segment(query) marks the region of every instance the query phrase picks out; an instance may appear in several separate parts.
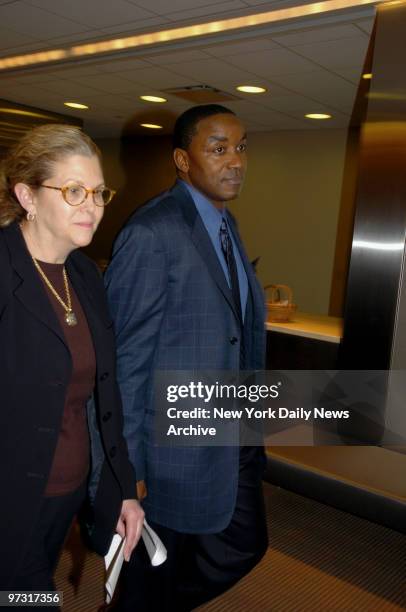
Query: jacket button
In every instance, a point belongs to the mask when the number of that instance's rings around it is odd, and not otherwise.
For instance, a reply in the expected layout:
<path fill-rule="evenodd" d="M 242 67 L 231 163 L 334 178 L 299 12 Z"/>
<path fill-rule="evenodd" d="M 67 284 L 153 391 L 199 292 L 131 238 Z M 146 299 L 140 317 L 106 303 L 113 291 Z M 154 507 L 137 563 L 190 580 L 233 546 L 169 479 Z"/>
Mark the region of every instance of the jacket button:
<path fill-rule="evenodd" d="M 111 417 L 112 415 L 113 414 L 109 411 L 105 413 L 102 418 L 103 422 L 107 422 Z"/>
<path fill-rule="evenodd" d="M 113 458 L 115 457 L 117 452 L 117 448 L 115 446 L 111 447 L 111 448 L 109 452 L 110 457 Z"/>
<path fill-rule="evenodd" d="M 237 343 L 238 342 L 238 338 L 234 336 L 230 338 L 230 343 L 233 345 Z"/>
<path fill-rule="evenodd" d="M 104 381 L 105 380 L 109 377 L 109 373 L 108 372 L 104 372 L 100 377 L 100 381 Z"/>

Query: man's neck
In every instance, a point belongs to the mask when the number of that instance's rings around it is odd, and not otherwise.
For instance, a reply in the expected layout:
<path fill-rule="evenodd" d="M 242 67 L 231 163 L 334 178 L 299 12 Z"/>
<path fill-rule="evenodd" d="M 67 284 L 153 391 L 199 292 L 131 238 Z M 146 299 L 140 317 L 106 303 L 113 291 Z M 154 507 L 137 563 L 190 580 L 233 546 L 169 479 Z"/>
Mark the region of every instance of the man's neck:
<path fill-rule="evenodd" d="M 212 199 L 207 195 L 201 191 L 194 185 L 192 183 L 188 178 L 182 176 L 178 176 L 178 178 L 186 183 L 196 191 L 198 192 L 208 201 L 218 210 L 222 213 L 226 208 L 226 202 L 222 201 L 216 201 Z"/>

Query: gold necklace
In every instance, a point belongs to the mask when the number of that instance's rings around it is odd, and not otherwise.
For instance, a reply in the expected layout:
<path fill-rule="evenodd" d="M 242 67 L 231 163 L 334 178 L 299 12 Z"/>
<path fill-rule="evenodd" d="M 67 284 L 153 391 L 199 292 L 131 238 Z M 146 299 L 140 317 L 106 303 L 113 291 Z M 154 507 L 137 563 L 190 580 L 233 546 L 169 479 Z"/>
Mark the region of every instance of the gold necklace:
<path fill-rule="evenodd" d="M 72 309 L 71 297 L 69 288 L 67 275 L 66 270 L 64 265 L 62 270 L 63 277 L 66 296 L 66 304 L 55 289 L 35 258 L 33 256 L 32 258 L 35 266 L 49 289 L 56 299 L 61 304 L 65 311 L 65 321 L 68 326 L 73 326 L 77 325 L 77 318 L 75 314 Z"/>

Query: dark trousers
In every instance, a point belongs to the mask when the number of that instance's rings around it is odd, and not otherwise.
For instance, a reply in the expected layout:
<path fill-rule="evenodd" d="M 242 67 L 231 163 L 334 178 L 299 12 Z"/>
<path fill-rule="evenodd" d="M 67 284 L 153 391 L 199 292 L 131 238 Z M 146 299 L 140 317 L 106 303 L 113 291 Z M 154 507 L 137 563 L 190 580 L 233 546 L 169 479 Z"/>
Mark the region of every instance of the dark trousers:
<path fill-rule="evenodd" d="M 262 484 L 263 462 L 263 450 L 255 447 L 245 447 L 240 450 L 239 484 L 235 509 L 229 525 L 222 532 L 214 534 L 184 534 L 152 522 L 151 526 L 157 533 L 167 548 L 168 555 L 167 561 L 160 567 L 152 568 L 143 544 L 139 544 L 131 559 L 129 564 L 124 564 L 119 596 L 114 609 L 120 612 L 187 612 L 221 594 L 233 585 L 256 565 L 266 551 L 268 544 Z"/>
<path fill-rule="evenodd" d="M 13 582 L 13 590 L 55 590 L 53 575 L 66 537 L 75 515 L 84 501 L 86 494 L 86 483 L 84 483 L 73 492 L 66 495 L 55 497 L 43 497 L 37 521 L 33 528 L 23 561 L 18 573 Z"/>

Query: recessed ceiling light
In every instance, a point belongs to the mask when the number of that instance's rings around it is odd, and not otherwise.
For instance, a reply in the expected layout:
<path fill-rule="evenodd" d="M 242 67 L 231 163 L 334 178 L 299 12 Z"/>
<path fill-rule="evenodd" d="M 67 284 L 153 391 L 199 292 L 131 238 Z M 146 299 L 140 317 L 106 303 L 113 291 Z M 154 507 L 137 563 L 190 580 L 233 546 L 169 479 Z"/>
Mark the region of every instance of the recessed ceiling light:
<path fill-rule="evenodd" d="M 331 119 L 333 115 L 321 113 L 308 113 L 310 114 L 306 114 L 305 117 L 310 119 L 321 120 Z"/>
<path fill-rule="evenodd" d="M 257 86 L 243 85 L 241 85 L 236 87 L 237 90 L 246 93 L 256 94 L 263 93 L 267 91 L 266 88 Z"/>
<path fill-rule="evenodd" d="M 140 99 L 148 102 L 157 103 L 164 103 L 168 100 L 162 97 L 150 95 L 143 95 L 139 97 L 141 98 Z"/>
<path fill-rule="evenodd" d="M 81 103 L 73 102 L 64 102 L 64 105 L 71 108 L 80 109 L 87 109 L 90 108 L 86 105 Z"/>
<path fill-rule="evenodd" d="M 372 73 L 364 73 L 362 76 L 362 78 L 367 80 L 372 79 Z"/>
<path fill-rule="evenodd" d="M 145 123 L 144 123 L 139 124 L 143 127 L 151 129 L 162 129 L 163 126 L 157 124 Z"/>

